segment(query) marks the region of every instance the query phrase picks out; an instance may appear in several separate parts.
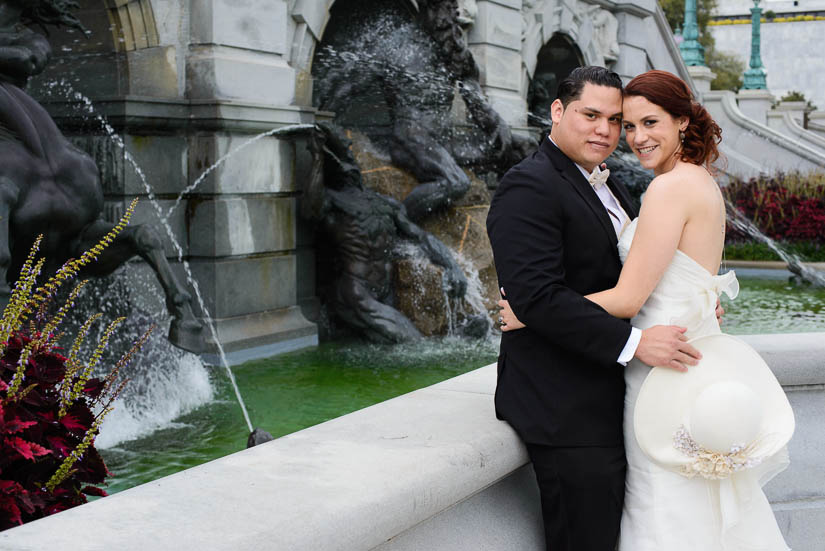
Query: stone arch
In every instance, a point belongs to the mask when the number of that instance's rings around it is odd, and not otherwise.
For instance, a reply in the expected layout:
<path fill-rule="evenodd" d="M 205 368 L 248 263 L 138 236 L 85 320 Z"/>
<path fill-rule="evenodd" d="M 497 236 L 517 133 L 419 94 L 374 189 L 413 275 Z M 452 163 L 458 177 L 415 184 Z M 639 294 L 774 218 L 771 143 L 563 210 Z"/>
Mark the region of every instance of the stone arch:
<path fill-rule="evenodd" d="M 536 62 L 527 89 L 528 122 L 533 126 L 542 127 L 549 126 L 550 110 L 550 105 L 555 98 L 560 81 L 575 68 L 586 63 L 585 58 L 578 46 L 568 35 L 561 33 L 555 33 L 541 48 L 536 56 Z"/>
<path fill-rule="evenodd" d="M 553 37 L 561 35 L 574 44 L 581 54 L 583 63 L 587 65 L 596 65 L 608 67 L 614 63 L 618 55 L 618 45 L 616 41 L 618 22 L 613 14 L 599 5 L 575 0 L 558 4 L 553 0 L 534 0 L 523 13 L 524 23 L 524 31 L 522 43 L 522 58 L 527 81 L 532 79 L 537 65 L 539 52 Z M 524 86 L 522 92 L 525 99 L 529 89 Z"/>
<path fill-rule="evenodd" d="M 617 40 L 618 19 L 600 4 L 579 0 L 568 0 L 561 2 L 554 0 L 522 0 L 523 33 L 521 46 L 522 66 L 522 77 L 518 92 L 526 103 L 541 49 L 555 37 L 563 36 L 580 52 L 582 64 L 611 67 L 618 58 L 619 48 Z M 311 98 L 312 64 L 316 49 L 320 43 L 332 16 L 331 11 L 337 0 L 295 0 L 290 14 L 296 25 L 288 62 L 296 71 L 296 97 Z"/>
<path fill-rule="evenodd" d="M 158 46 L 159 42 L 158 30 L 154 16 L 154 11 L 150 0 L 104 0 L 107 10 L 107 14 L 110 22 L 116 51 L 121 52 L 131 51 Z"/>
<path fill-rule="evenodd" d="M 522 97 L 527 97 L 527 83 L 532 77 L 537 61 L 538 52 L 556 33 L 568 36 L 581 52 L 584 64 L 608 66 L 616 60 L 615 36 L 618 24 L 615 17 L 600 5 L 579 0 L 560 2 L 553 0 L 524 0 L 522 11 L 524 22 L 524 31 L 521 50 L 524 68 L 526 72 L 525 84 L 522 88 Z M 298 71 L 299 79 L 310 79 L 311 67 L 316 48 L 322 38 L 331 17 L 331 9 L 337 0 L 296 0 L 290 14 L 296 25 L 288 63 Z M 605 31 L 612 36 L 608 41 L 601 37 Z M 108 2 L 123 3 L 127 0 L 106 0 Z"/>
<path fill-rule="evenodd" d="M 123 53 L 158 46 L 160 41 L 151 0 L 80 0 L 78 9 L 74 13 L 92 34 L 88 39 L 80 39 L 77 31 L 64 29 L 50 29 L 50 41 L 53 46 L 66 47 L 66 51 L 82 53 Z"/>
<path fill-rule="evenodd" d="M 296 24 L 289 62 L 292 67 L 298 71 L 299 75 L 309 75 L 316 48 L 320 43 L 327 26 L 331 18 L 331 9 L 336 0 L 296 0 L 291 12 L 291 16 Z"/>
<path fill-rule="evenodd" d="M 55 54 L 45 72 L 33 82 L 36 91 L 38 83 L 64 79 L 73 84 L 74 88 L 89 97 L 138 95 L 154 97 L 174 97 L 178 95 L 178 80 L 173 46 L 162 46 L 151 0 L 78 0 L 78 8 L 73 12 L 91 33 L 87 39 L 74 29 L 50 29 L 49 41 Z"/>

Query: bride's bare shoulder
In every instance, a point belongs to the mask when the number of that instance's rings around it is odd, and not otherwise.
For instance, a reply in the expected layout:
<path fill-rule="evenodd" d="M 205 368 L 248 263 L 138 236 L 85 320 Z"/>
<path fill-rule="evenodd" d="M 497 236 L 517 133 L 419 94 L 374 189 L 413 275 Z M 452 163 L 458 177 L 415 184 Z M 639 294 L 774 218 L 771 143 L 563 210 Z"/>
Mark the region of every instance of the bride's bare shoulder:
<path fill-rule="evenodd" d="M 651 182 L 648 188 L 648 192 L 652 191 L 660 193 L 675 194 L 681 196 L 689 196 L 707 191 L 709 187 L 716 187 L 716 183 L 714 179 L 704 167 L 689 163 L 679 162 L 673 169 L 654 178 Z"/>

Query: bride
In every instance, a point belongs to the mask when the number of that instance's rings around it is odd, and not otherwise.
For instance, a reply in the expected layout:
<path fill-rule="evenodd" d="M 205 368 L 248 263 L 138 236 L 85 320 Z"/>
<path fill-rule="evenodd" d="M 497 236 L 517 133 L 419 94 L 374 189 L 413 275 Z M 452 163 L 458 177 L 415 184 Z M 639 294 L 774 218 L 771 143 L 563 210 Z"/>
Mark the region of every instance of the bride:
<path fill-rule="evenodd" d="M 687 84 L 670 73 L 653 70 L 637 76 L 625 87 L 622 112 L 626 140 L 644 168 L 652 169 L 655 177 L 648 187 L 639 216 L 624 228 L 617 245 L 624 265 L 616 287 L 586 296 L 617 318 L 632 318 L 632 326 L 642 329 L 659 324 L 676 324 L 687 328 L 686 336 L 696 343 L 709 336 L 723 339 L 722 350 L 748 348 L 732 337 L 722 336 L 714 312 L 717 294 L 725 292 L 733 299 L 739 290 L 734 273 L 717 276 L 723 252 L 726 216 L 724 199 L 714 178 L 712 165 L 717 159 L 721 130 L 702 106 L 693 100 Z M 627 365 L 624 430 L 628 466 L 619 550 L 624 551 L 693 551 L 740 551 L 751 550 L 784 551 L 788 549 L 760 486 L 787 465 L 784 446 L 756 466 L 731 473 L 726 477 L 686 476 L 654 456 L 643 440 L 661 420 L 649 418 L 650 402 L 659 400 L 659 412 L 667 409 L 669 399 L 681 390 L 687 374 L 653 368 L 635 359 Z M 525 327 L 502 300 L 502 332 Z M 668 372 L 677 379 L 657 387 L 660 396 L 651 396 L 653 384 L 643 385 L 650 374 L 662 379 L 659 372 Z M 642 398 L 646 401 L 643 414 L 635 415 Z M 675 362 L 670 366 L 684 372 L 688 369 Z M 712 362 L 703 349 L 704 362 Z"/>

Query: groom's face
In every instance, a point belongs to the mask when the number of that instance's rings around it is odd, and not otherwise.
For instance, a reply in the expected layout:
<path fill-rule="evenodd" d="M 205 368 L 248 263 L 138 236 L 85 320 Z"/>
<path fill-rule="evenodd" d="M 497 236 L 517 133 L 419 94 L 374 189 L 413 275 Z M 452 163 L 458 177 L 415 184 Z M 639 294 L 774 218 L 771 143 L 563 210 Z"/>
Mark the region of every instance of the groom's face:
<path fill-rule="evenodd" d="M 553 122 L 551 133 L 552 139 L 569 158 L 586 169 L 591 171 L 614 151 L 617 146 L 621 132 L 622 112 L 622 95 L 619 89 L 611 87 L 585 83 L 579 98 L 569 102 L 566 108 L 558 98 L 551 105 L 551 115 Z"/>

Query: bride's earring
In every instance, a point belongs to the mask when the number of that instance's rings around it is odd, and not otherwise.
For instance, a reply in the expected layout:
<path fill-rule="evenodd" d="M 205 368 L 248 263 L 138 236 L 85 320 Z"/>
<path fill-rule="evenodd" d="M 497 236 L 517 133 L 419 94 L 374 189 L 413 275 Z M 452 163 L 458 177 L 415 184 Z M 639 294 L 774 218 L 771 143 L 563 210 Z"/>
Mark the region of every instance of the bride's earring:
<path fill-rule="evenodd" d="M 680 129 L 679 134 L 679 138 L 681 142 L 684 142 L 686 136 L 684 131 Z"/>

